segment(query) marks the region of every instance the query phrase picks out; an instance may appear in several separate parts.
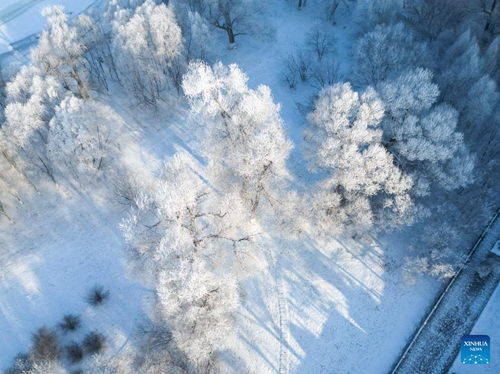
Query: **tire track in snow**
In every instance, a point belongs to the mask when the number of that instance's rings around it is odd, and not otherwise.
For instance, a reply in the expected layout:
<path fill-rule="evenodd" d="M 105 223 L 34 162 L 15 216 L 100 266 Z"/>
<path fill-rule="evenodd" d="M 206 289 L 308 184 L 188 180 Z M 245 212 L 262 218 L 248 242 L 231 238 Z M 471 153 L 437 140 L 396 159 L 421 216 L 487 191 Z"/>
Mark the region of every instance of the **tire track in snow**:
<path fill-rule="evenodd" d="M 280 343 L 279 360 L 279 365 L 278 374 L 284 374 L 288 373 L 288 350 L 286 346 L 287 345 L 288 329 L 288 323 L 289 319 L 288 314 L 288 309 L 286 303 L 286 296 L 284 290 L 281 262 L 281 258 L 284 244 L 280 241 L 280 249 L 275 259 L 275 278 L 277 295 L 278 309 L 278 319 Z"/>
<path fill-rule="evenodd" d="M 21 0 L 5 8 L 0 10 L 0 26 L 19 16 L 28 10 L 32 7 L 45 0 Z"/>

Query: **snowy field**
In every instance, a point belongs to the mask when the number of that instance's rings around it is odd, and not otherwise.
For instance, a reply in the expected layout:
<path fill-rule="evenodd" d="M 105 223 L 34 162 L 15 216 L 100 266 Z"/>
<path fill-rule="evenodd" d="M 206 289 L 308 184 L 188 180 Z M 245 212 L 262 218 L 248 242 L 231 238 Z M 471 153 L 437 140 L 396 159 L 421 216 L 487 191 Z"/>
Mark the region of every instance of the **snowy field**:
<path fill-rule="evenodd" d="M 362 245 L 352 240 L 314 241 L 305 235 L 297 241 L 276 242 L 271 238 L 267 244 L 272 253 L 267 270 L 262 271 L 259 277 L 245 281 L 245 300 L 238 313 L 240 332 L 232 344 L 234 356 L 228 353 L 220 368 L 222 372 L 274 373 L 278 372 L 315 373 L 352 373 L 367 374 L 386 373 L 421 319 L 439 288 L 439 284 L 427 278 L 421 279 L 416 287 L 409 287 L 402 282 L 400 266 L 405 249 L 404 240 L 397 235 Z M 121 207 L 107 208 L 99 193 L 82 194 L 63 183 L 57 191 L 50 193 L 50 184 L 40 197 L 28 189 L 25 205 L 15 207 L 15 226 L 2 222 L 2 245 L 10 248 L 1 260 L 5 270 L 0 277 L 0 293 L 2 297 L 0 320 L 0 341 L 10 342 L 0 350 L 0 367 L 5 368 L 16 354 L 28 348 L 32 331 L 44 324 L 54 326 L 66 312 L 82 315 L 85 332 L 91 329 L 102 331 L 110 339 L 112 351 L 118 355 L 124 353 L 142 308 L 142 300 L 151 293 L 127 279 L 121 254 L 124 243 L 118 225 L 125 213 Z M 297 91 L 289 89 L 282 81 L 279 72 L 282 57 L 304 42 L 305 33 L 296 24 L 313 24 L 317 16 L 309 8 L 277 24 L 276 42 L 264 43 L 250 39 L 243 39 L 236 50 L 228 51 L 222 34 L 218 53 L 224 64 L 237 63 L 248 75 L 251 88 L 263 83 L 271 87 L 275 101 L 282 103 L 282 114 L 291 137 L 297 145 L 292 158 L 291 166 L 299 176 L 305 175 L 304 164 L 300 160 L 301 129 L 306 121 L 296 108 L 295 102 L 306 103 L 314 89 L 306 86 Z M 179 134 L 180 123 L 172 122 L 144 131 L 141 124 L 155 122 L 151 117 L 137 121 L 137 114 L 115 101 L 110 103 L 126 121 L 131 138 L 122 140 L 128 161 L 148 168 L 178 149 L 188 148 L 188 139 Z M 110 303 L 99 310 L 88 307 L 84 300 L 86 291 L 95 284 L 101 284 L 110 289 Z M 342 24 L 336 26 L 344 72 L 349 64 L 348 42 L 352 36 Z M 44 0 L 20 17 L 2 26 L 12 34 L 11 41 L 19 37 L 12 25 L 48 3 Z M 80 3 L 71 9 L 76 12 L 86 4 Z"/>
<path fill-rule="evenodd" d="M 365 238 L 364 243 L 344 238 L 326 240 L 312 239 L 305 233 L 298 239 L 276 239 L 262 227 L 262 246 L 266 248 L 267 263 L 256 277 L 243 281 L 243 302 L 237 313 L 238 333 L 231 343 L 232 351 L 223 352 L 217 372 L 228 373 L 383 374 L 388 372 L 428 310 L 442 284 L 428 277 L 418 278 L 415 286 L 404 284 L 401 270 L 407 251 L 406 234 L 396 233 L 376 238 Z M 7 368 L 15 355 L 28 350 L 33 332 L 42 325 L 55 326 L 66 313 L 81 315 L 83 328 L 77 335 L 65 337 L 64 345 L 92 330 L 99 330 L 108 338 L 110 357 L 119 359 L 126 356 L 136 327 L 153 292 L 130 280 L 125 269 L 124 240 L 119 226 L 128 209 L 111 201 L 103 190 L 89 188 L 85 191 L 63 179 L 57 189 L 49 181 L 40 186 L 41 197 L 27 184 L 18 189 L 23 205 L 12 201 L 6 207 L 16 224 L 12 225 L 5 219 L 0 220 L 0 296 L 0 370 Z M 312 25 L 319 19 L 319 12 L 310 6 L 300 12 L 280 13 L 284 11 L 277 6 L 274 23 L 277 33 L 273 42 L 241 37 L 235 50 L 228 50 L 225 35 L 220 34 L 214 56 L 225 64 L 236 63 L 248 76 L 251 89 L 263 83 L 271 88 L 275 102 L 282 103 L 281 113 L 289 136 L 295 144 L 289 167 L 306 187 L 310 181 L 302 154 L 302 129 L 307 121 L 297 108 L 297 104 L 307 105 L 316 89 L 301 83 L 297 90 L 288 89 L 281 76 L 282 58 L 305 44 L 306 31 L 297 25 Z M 123 161 L 137 170 L 156 171 L 160 163 L 175 152 L 192 153 L 192 135 L 184 128 L 190 117 L 184 102 L 152 114 L 130 107 L 118 96 L 103 99 L 126 121 L 120 139 Z M 0 54 L 10 50 L 9 45 L 41 30 L 45 24 L 39 9 L 52 4 L 63 4 L 74 16 L 92 4 L 95 0 L 0 0 Z M 337 41 L 336 52 L 341 74 L 347 75 L 350 69 L 352 44 L 358 30 L 352 30 L 349 14 L 341 14 L 335 29 Z M 497 308 L 500 303 L 500 289 L 497 290 L 472 332 L 490 334 L 493 344 L 500 339 Z M 84 296 L 94 285 L 102 285 L 111 292 L 109 302 L 98 308 L 89 307 Z M 493 345 L 491 366 L 480 372 L 500 373 L 498 351 Z M 457 361 L 450 373 L 470 373 Z"/>
<path fill-rule="evenodd" d="M 344 240 L 321 242 L 310 240 L 307 235 L 296 241 L 265 242 L 272 254 L 268 269 L 244 284 L 245 300 L 238 313 L 239 335 L 231 344 L 234 354 L 222 360 L 221 372 L 275 373 L 280 372 L 312 373 L 386 373 L 423 315 L 438 287 L 438 283 L 427 279 L 420 280 L 417 287 L 408 287 L 401 280 L 399 258 L 405 249 L 393 238 L 364 245 Z M 124 267 L 122 252 L 124 243 L 118 224 L 127 211 L 120 205 L 109 205 L 99 190 L 82 193 L 63 182 L 55 192 L 48 181 L 39 196 L 27 186 L 19 193 L 25 204 L 9 207 L 16 224 L 12 226 L 5 220 L 0 221 L 1 246 L 6 249 L 0 259 L 4 270 L 0 277 L 0 341 L 9 343 L 0 348 L 0 368 L 5 368 L 16 354 L 28 348 L 32 332 L 42 325 L 55 326 L 66 313 L 80 314 L 83 321 L 82 334 L 94 329 L 103 333 L 109 339 L 112 355 L 126 354 L 130 338 L 141 316 L 144 301 L 151 295 L 150 291 L 128 280 Z M 176 121 L 169 126 L 159 124 L 146 132 L 130 117 L 131 113 L 113 101 L 117 113 L 126 119 L 130 138 L 121 140 L 123 148 L 128 150 L 124 157 L 138 168 L 150 168 L 169 154 L 189 147 L 189 136 L 179 128 Z M 101 308 L 90 308 L 83 298 L 93 285 L 104 285 L 110 292 L 110 301 Z M 67 337 L 68 342 L 81 335 Z M 141 122 L 155 120 L 142 118 Z"/>
<path fill-rule="evenodd" d="M 96 1 L 94 0 L 0 0 L 0 54 L 12 50 L 11 44 L 22 39 L 39 32 L 43 29 L 46 23 L 44 17 L 39 13 L 44 7 L 52 5 L 63 5 L 66 11 L 72 15 L 78 14 L 84 10 L 90 5 Z"/>

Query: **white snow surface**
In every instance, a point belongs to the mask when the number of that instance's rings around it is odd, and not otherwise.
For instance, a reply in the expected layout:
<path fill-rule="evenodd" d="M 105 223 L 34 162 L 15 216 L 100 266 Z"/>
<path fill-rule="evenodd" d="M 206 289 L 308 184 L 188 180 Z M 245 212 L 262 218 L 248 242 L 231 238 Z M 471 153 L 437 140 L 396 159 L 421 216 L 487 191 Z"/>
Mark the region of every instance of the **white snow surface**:
<path fill-rule="evenodd" d="M 63 5 L 66 12 L 73 16 L 83 11 L 96 0 L 0 0 L 0 54 L 12 50 L 11 44 L 15 42 L 23 39 L 33 34 L 39 33 L 46 25 L 45 19 L 40 12 L 45 7 L 53 5 Z"/>
<path fill-rule="evenodd" d="M 243 303 L 237 314 L 238 333 L 231 343 L 231 351 L 223 352 L 217 372 L 226 373 L 339 373 L 374 374 L 387 372 L 426 313 L 440 286 L 437 281 L 422 277 L 415 286 L 408 286 L 402 281 L 401 268 L 406 251 L 405 236 L 398 233 L 380 238 L 369 238 L 364 245 L 350 239 L 313 240 L 306 233 L 298 239 L 278 239 L 263 229 L 262 246 L 268 250 L 268 265 L 254 277 L 243 281 Z M 80 339 L 83 333 L 95 328 L 104 333 L 110 344 L 109 350 L 113 356 L 125 355 L 134 329 L 144 307 L 153 290 L 147 290 L 128 278 L 125 270 L 123 253 L 124 241 L 118 226 L 127 210 L 105 200 L 100 189 L 82 192 L 68 181 L 61 181 L 59 189 L 49 182 L 41 186 L 42 197 L 25 185 L 19 192 L 25 204 L 12 202 L 5 207 L 17 223 L 13 226 L 4 219 L 0 219 L 0 267 L 0 370 L 8 366 L 15 355 L 28 349 L 32 332 L 42 325 L 55 326 L 65 313 L 81 314 L 83 321 L 83 331 L 63 339 Z M 280 80 L 281 57 L 303 45 L 307 27 L 314 24 L 320 12 L 311 5 L 302 11 L 277 9 L 273 23 L 277 30 L 276 40 L 267 42 L 241 37 L 235 50 L 227 51 L 225 35 L 220 34 L 218 57 L 224 63 L 237 63 L 249 76 L 249 85 L 253 88 L 260 84 L 270 85 L 276 102 L 282 103 L 282 114 L 289 134 L 296 146 L 289 165 L 304 185 L 309 183 L 300 151 L 301 131 L 306 119 L 297 111 L 295 102 L 306 104 L 315 90 L 301 83 L 296 90 L 291 90 Z M 171 105 L 164 115 L 142 113 L 114 97 L 109 103 L 127 123 L 120 140 L 124 161 L 138 169 L 155 170 L 162 160 L 177 151 L 192 153 L 191 135 L 183 125 L 189 116 L 184 107 Z M 344 73 L 349 70 L 351 43 L 356 31 L 349 28 L 349 14 L 341 14 L 335 32 L 338 42 L 338 57 Z M 101 284 L 110 290 L 110 301 L 99 308 L 90 308 L 84 301 L 85 292 L 95 284 Z M 51 1 L 44 1 L 29 9 L 35 8 Z"/>
<path fill-rule="evenodd" d="M 492 252 L 498 256 L 500 256 L 500 240 L 498 240 L 494 245 L 491 250 Z"/>

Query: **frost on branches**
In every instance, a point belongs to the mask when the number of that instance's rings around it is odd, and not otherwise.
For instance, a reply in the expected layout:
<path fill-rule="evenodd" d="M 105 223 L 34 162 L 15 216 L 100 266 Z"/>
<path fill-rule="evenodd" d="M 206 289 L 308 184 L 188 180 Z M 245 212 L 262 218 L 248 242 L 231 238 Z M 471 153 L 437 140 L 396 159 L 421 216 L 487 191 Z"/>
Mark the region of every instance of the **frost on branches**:
<path fill-rule="evenodd" d="M 228 194 L 221 196 L 206 186 L 187 164 L 185 159 L 178 155 L 166 162 L 162 178 L 149 194 L 144 194 L 138 198 L 138 207 L 122 225 L 128 245 L 130 267 L 134 276 L 142 279 L 143 283 L 156 287 L 159 311 L 170 328 L 176 344 L 187 356 L 191 364 L 199 368 L 207 367 L 214 353 L 225 348 L 227 337 L 233 329 L 233 314 L 239 303 L 238 286 L 234 271 L 242 252 L 252 247 L 252 237 L 244 227 L 239 226 L 243 215 L 242 203 L 237 195 Z"/>
<path fill-rule="evenodd" d="M 19 167 L 23 169 L 23 173 L 27 170 L 39 171 L 47 175 L 55 182 L 53 167 L 48 158 L 46 150 L 49 130 L 49 122 L 54 114 L 55 108 L 66 93 L 60 81 L 52 76 L 44 76 L 41 70 L 31 65 L 21 69 L 12 82 L 7 85 L 7 91 L 8 99 L 5 114 L 6 121 L 1 128 L 0 140 L 2 145 L 2 152 L 16 169 Z"/>
<path fill-rule="evenodd" d="M 341 231 L 350 227 L 357 231 L 369 230 L 377 219 L 387 216 L 396 221 L 403 219 L 411 211 L 412 203 L 408 193 L 413 181 L 403 174 L 394 163 L 393 157 L 382 144 L 383 135 L 380 123 L 384 114 L 384 105 L 374 90 L 370 88 L 361 95 L 351 89 L 349 82 L 326 88 L 320 92 L 313 111 L 308 117 L 309 127 L 304 134 L 307 145 L 306 153 L 313 171 L 323 171 L 325 176 L 320 183 L 319 191 L 313 199 L 318 225 L 327 231 Z"/>
<path fill-rule="evenodd" d="M 286 162 L 293 146 L 286 136 L 279 112 L 281 107 L 273 102 L 270 89 L 265 86 L 259 86 L 256 90 L 248 89 L 247 84 L 248 77 L 235 65 L 225 66 L 219 63 L 212 68 L 201 62 L 190 63 L 189 69 L 183 80 L 183 89 L 191 104 L 193 111 L 199 115 L 199 122 L 203 123 L 204 132 L 203 136 L 205 154 L 209 161 L 212 174 L 222 188 L 230 188 L 235 185 L 248 206 L 251 216 L 255 216 L 264 199 L 272 205 L 280 200 L 279 191 L 283 189 L 283 183 L 287 180 L 288 173 Z"/>
<path fill-rule="evenodd" d="M 172 84 L 172 67 L 177 57 L 181 54 L 182 46 L 182 34 L 171 9 L 162 4 L 157 5 L 151 0 L 149 0 L 135 9 L 133 13 L 128 9 L 118 11 L 113 24 L 114 37 L 113 43 L 117 69 L 123 85 L 132 92 L 138 101 L 148 105 L 155 106 L 159 100 L 165 100 L 165 93 Z"/>
<path fill-rule="evenodd" d="M 397 165 L 410 175 L 415 181 L 415 188 L 413 192 L 418 196 L 429 194 L 431 185 L 435 184 L 444 189 L 450 190 L 469 185 L 473 181 L 474 157 L 470 153 L 464 143 L 463 135 L 456 130 L 458 119 L 458 112 L 446 103 L 435 105 L 439 95 L 439 88 L 431 82 L 433 76 L 428 70 L 416 69 L 407 72 L 395 79 L 383 82 L 377 88 L 386 107 L 386 115 L 382 124 L 384 132 L 384 146 L 394 155 Z"/>
<path fill-rule="evenodd" d="M 68 17 L 62 6 L 54 6 L 43 9 L 42 14 L 47 18 L 48 28 L 42 32 L 39 43 L 36 48 L 32 51 L 30 57 L 33 64 L 38 67 L 46 75 L 51 75 L 63 81 L 66 87 L 70 87 L 76 84 L 76 90 L 80 98 L 86 99 L 90 98 L 85 80 L 83 64 L 84 64 L 83 55 L 87 47 L 79 40 L 80 36 L 77 28 L 73 27 L 68 24 Z"/>
<path fill-rule="evenodd" d="M 103 173 L 110 165 L 116 153 L 117 149 L 111 140 L 116 138 L 117 129 L 122 121 L 111 108 L 104 104 L 94 101 L 86 101 L 73 97 L 68 97 L 56 108 L 56 112 L 49 125 L 50 131 L 47 145 L 50 159 L 56 164 L 66 164 L 69 169 L 79 179 L 85 176 L 94 176 Z"/>

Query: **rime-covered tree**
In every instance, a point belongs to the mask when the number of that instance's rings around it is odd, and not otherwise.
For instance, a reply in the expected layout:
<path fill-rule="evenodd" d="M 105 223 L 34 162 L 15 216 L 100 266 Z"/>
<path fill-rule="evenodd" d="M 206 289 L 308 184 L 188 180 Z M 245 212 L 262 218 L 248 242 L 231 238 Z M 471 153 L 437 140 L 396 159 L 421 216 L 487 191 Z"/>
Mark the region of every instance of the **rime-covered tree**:
<path fill-rule="evenodd" d="M 93 176 L 101 174 L 110 167 L 117 150 L 116 146 L 113 141 L 118 133 L 118 129 L 122 121 L 111 108 L 104 104 L 90 100 L 86 101 L 73 97 L 68 97 L 60 103 L 53 118 L 49 124 L 50 130 L 47 148 L 51 161 L 55 164 L 66 164 L 70 171 L 81 180 L 86 176 Z"/>
<path fill-rule="evenodd" d="M 233 313 L 239 304 L 238 285 L 233 275 L 235 255 L 251 244 L 251 236 L 236 225 L 241 221 L 241 200 L 235 195 L 220 195 L 207 187 L 186 163 L 186 159 L 178 156 L 166 162 L 164 171 L 159 181 L 150 194 L 144 194 L 139 198 L 138 207 L 122 225 L 128 243 L 130 267 L 133 275 L 140 278 L 144 283 L 156 287 L 159 311 L 170 328 L 175 342 L 195 367 L 206 368 L 216 351 L 226 348 L 226 337 L 231 333 Z"/>
<path fill-rule="evenodd" d="M 424 69 L 416 69 L 405 73 L 395 79 L 384 82 L 378 85 L 377 89 L 385 105 L 387 115 L 382 124 L 384 132 L 384 147 L 394 155 L 396 164 L 408 174 L 412 175 L 415 182 L 414 194 L 425 195 L 429 193 L 431 184 L 435 184 L 447 190 L 451 190 L 471 184 L 473 180 L 474 157 L 468 150 L 464 143 L 463 134 L 457 131 L 458 113 L 454 108 L 447 104 L 437 104 L 439 93 L 438 86 L 432 83 L 432 73 Z"/>
<path fill-rule="evenodd" d="M 55 182 L 53 168 L 47 156 L 46 150 L 49 128 L 49 123 L 54 114 L 55 108 L 67 93 L 58 79 L 50 75 L 46 76 L 37 68 L 31 65 L 22 69 L 7 86 L 8 103 L 5 110 L 6 121 L 1 129 L 2 152 L 15 168 L 22 163 L 21 158 L 26 161 L 24 166 L 19 166 L 23 171 L 25 167 L 41 171 L 46 174 Z"/>
<path fill-rule="evenodd" d="M 453 277 L 463 261 L 463 257 L 457 249 L 464 240 L 463 233 L 445 221 L 437 225 L 427 226 L 421 235 L 416 241 L 419 249 L 418 254 L 406 258 L 406 261 L 403 270 L 406 283 L 415 283 L 414 276 L 417 275 L 427 274 L 440 280 Z"/>
<path fill-rule="evenodd" d="M 83 57 L 86 47 L 79 38 L 78 29 L 68 24 L 68 17 L 62 6 L 54 6 L 43 9 L 42 13 L 47 19 L 47 28 L 41 33 L 38 45 L 31 51 L 30 58 L 33 64 L 40 69 L 43 74 L 53 76 L 62 81 L 64 86 L 71 89 L 76 85 L 76 93 L 83 99 L 89 99 L 89 93 L 85 77 L 85 73 Z"/>
<path fill-rule="evenodd" d="M 5 121 L 4 112 L 6 104 L 6 82 L 5 80 L 2 66 L 0 64 L 0 124 L 1 124 Z"/>
<path fill-rule="evenodd" d="M 291 142 L 287 139 L 280 114 L 280 106 L 274 103 L 269 87 L 260 86 L 255 90 L 249 89 L 247 85 L 248 77 L 235 65 L 225 66 L 220 63 L 211 68 L 203 63 L 196 62 L 191 64 L 183 82 L 183 89 L 191 104 L 192 109 L 198 114 L 200 119 L 205 125 L 206 154 L 214 172 L 226 185 L 236 183 L 243 197 L 249 204 L 252 217 L 254 217 L 263 199 L 272 204 L 279 199 L 279 194 L 288 173 L 286 162 L 292 148 Z"/>
<path fill-rule="evenodd" d="M 79 42 L 85 45 L 85 52 L 82 56 L 85 70 L 88 72 L 89 79 L 97 86 L 109 91 L 109 78 L 115 81 L 119 81 L 116 68 L 116 63 L 112 51 L 112 43 L 111 26 L 106 18 L 95 12 L 89 12 L 89 14 L 80 14 L 73 23 L 78 31 L 78 38 Z"/>
<path fill-rule="evenodd" d="M 396 23 L 399 17 L 400 13 L 404 6 L 406 0 L 379 0 L 375 1 L 369 0 L 356 0 L 356 7 L 355 11 L 356 17 L 361 26 L 364 31 L 372 31 L 375 26 L 381 24 L 391 24 Z"/>
<path fill-rule="evenodd" d="M 361 95 L 353 91 L 349 83 L 344 83 L 325 88 L 319 94 L 313 110 L 308 117 L 309 126 L 306 130 L 305 137 L 307 147 L 306 152 L 312 171 L 322 171 L 327 174 L 319 184 L 319 191 L 314 197 L 317 220 L 327 231 L 352 229 L 363 231 L 371 228 L 377 219 L 388 218 L 387 222 L 377 222 L 382 226 L 391 222 L 405 221 L 413 205 L 407 191 L 412 187 L 412 180 L 403 174 L 394 163 L 393 157 L 383 146 L 380 122 L 384 114 L 384 106 L 374 90 L 370 88 Z"/>
<path fill-rule="evenodd" d="M 386 79 L 398 76 L 403 70 L 421 67 L 426 67 L 430 65 L 426 48 L 426 44 L 418 41 L 410 30 L 402 23 L 387 25 L 378 25 L 372 30 L 363 35 L 356 43 L 354 54 L 354 76 L 356 83 L 362 86 L 373 85 L 378 83 Z"/>
<path fill-rule="evenodd" d="M 125 10 L 120 11 L 113 22 L 114 37 L 113 42 L 116 65 L 122 82 L 126 88 L 130 89 L 138 101 L 145 104 L 155 106 L 159 100 L 165 100 L 165 93 L 173 83 L 172 77 L 175 72 L 173 71 L 175 60 L 180 56 L 182 48 L 182 34 L 171 9 L 164 4 L 156 5 L 152 0 L 148 0 L 132 12 Z"/>
<path fill-rule="evenodd" d="M 452 45 L 448 47 L 441 58 L 440 65 L 441 68 L 437 71 L 436 80 L 443 92 L 443 99 L 455 105 L 463 98 L 467 96 L 467 92 L 472 85 L 482 75 L 483 61 L 481 57 L 480 48 L 475 37 L 469 29 L 458 37 Z"/>

